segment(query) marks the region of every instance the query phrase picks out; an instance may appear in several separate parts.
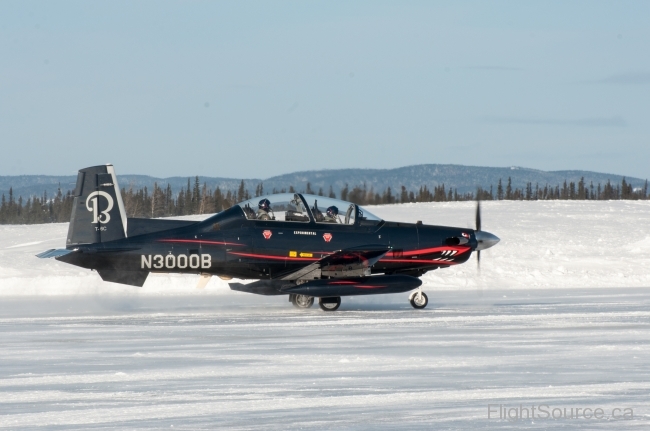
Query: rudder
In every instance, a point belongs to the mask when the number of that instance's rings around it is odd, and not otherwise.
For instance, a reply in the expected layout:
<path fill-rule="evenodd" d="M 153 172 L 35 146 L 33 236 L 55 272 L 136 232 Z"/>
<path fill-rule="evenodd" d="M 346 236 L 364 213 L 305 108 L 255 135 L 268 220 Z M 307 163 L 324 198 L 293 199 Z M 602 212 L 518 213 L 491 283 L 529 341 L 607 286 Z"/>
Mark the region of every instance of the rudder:
<path fill-rule="evenodd" d="M 127 230 L 127 218 L 113 166 L 109 164 L 80 169 L 78 173 L 71 218 L 66 245 L 69 248 L 77 245 L 112 241 L 125 238 Z"/>

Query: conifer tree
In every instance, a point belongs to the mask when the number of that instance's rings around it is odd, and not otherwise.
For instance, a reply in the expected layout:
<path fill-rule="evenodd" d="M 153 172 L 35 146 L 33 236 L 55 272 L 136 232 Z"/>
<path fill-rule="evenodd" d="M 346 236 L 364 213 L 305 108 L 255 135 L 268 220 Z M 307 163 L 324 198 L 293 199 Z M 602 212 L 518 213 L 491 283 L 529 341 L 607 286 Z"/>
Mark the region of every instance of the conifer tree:
<path fill-rule="evenodd" d="M 408 192 L 405 186 L 403 185 L 401 186 L 400 201 L 401 203 L 405 203 L 408 202 Z"/>
<path fill-rule="evenodd" d="M 581 177 L 580 181 L 578 183 L 578 194 L 577 198 L 581 200 L 587 199 L 586 198 L 586 191 L 584 177 Z"/>
<path fill-rule="evenodd" d="M 348 184 L 346 183 L 344 188 L 341 191 L 341 200 L 347 201 L 348 199 L 348 195 L 349 191 L 348 188 Z"/>
<path fill-rule="evenodd" d="M 237 200 L 237 202 L 241 202 L 245 200 L 246 196 L 246 192 L 244 180 L 242 179 L 239 186 L 236 198 Z"/>
<path fill-rule="evenodd" d="M 383 203 L 390 204 L 394 202 L 394 200 L 390 186 L 388 186 L 386 191 L 385 194 L 382 199 L 383 201 Z M 346 190 L 347 188 L 347 183 L 346 185 Z"/>
<path fill-rule="evenodd" d="M 199 209 L 200 205 L 200 188 L 199 177 L 197 176 L 195 177 L 194 186 L 192 192 L 192 205 L 193 213 L 197 213 Z"/>

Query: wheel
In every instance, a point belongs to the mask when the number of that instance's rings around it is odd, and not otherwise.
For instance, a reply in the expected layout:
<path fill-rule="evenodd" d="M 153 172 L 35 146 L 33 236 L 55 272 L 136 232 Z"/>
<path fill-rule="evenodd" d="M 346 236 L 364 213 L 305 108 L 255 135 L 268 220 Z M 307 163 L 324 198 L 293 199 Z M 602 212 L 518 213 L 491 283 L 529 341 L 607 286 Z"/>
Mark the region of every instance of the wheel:
<path fill-rule="evenodd" d="M 428 299 L 427 295 L 423 292 L 419 291 L 416 291 L 410 296 L 409 301 L 413 308 L 418 309 L 424 309 L 428 304 Z"/>
<path fill-rule="evenodd" d="M 341 302 L 341 298 L 339 297 L 331 297 L 327 298 L 319 298 L 319 304 L 320 308 L 324 311 L 329 311 L 327 312 L 336 311 L 340 306 Z"/>
<path fill-rule="evenodd" d="M 293 304 L 295 307 L 304 309 L 312 307 L 312 306 L 314 302 L 314 297 L 306 295 L 298 294 L 294 294 L 292 299 L 290 299 Z"/>

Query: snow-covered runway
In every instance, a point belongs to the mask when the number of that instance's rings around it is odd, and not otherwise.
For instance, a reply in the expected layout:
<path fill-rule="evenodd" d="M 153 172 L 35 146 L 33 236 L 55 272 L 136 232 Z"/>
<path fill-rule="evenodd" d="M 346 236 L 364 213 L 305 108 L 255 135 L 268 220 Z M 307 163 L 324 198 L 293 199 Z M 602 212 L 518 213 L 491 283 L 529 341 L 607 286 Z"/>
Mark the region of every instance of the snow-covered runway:
<path fill-rule="evenodd" d="M 196 291 L 193 277 L 152 276 L 141 290 L 102 282 L 96 274 L 57 262 L 33 258 L 35 253 L 62 245 L 68 225 L 0 226 L 0 428 L 53 428 L 298 429 L 577 429 L 650 429 L 650 219 L 649 202 L 492 202 L 484 204 L 484 228 L 503 238 L 500 244 L 484 253 L 480 277 L 473 262 L 424 275 L 425 287 L 431 302 L 425 311 L 412 310 L 404 294 L 344 299 L 340 311 L 330 314 L 319 310 L 297 311 L 283 297 L 261 297 L 229 291 L 223 282 L 214 279 L 204 291 Z M 370 209 L 385 219 L 471 226 L 474 211 L 472 203 L 395 205 Z M 540 407 L 551 409 L 603 409 L 603 419 L 547 419 L 537 412 L 536 419 L 498 419 L 501 409 Z M 633 419 L 623 419 L 624 408 L 633 410 Z"/>
<path fill-rule="evenodd" d="M 1 330 L 0 427 L 126 428 L 235 429 L 509 429 L 511 422 L 488 417 L 488 405 L 547 405 L 551 408 L 633 409 L 633 420 L 559 419 L 521 420 L 515 424 L 532 429 L 565 428 L 610 429 L 614 426 L 643 429 L 650 427 L 648 396 L 650 389 L 650 296 L 646 289 L 619 289 L 488 292 L 479 298 L 455 292 L 440 292 L 430 308 L 419 313 L 395 296 L 382 304 L 347 301 L 339 313 L 325 314 L 316 308 L 300 312 L 278 298 L 262 298 L 245 305 L 236 297 L 224 296 L 129 299 L 118 297 L 15 299 L 2 302 Z"/>

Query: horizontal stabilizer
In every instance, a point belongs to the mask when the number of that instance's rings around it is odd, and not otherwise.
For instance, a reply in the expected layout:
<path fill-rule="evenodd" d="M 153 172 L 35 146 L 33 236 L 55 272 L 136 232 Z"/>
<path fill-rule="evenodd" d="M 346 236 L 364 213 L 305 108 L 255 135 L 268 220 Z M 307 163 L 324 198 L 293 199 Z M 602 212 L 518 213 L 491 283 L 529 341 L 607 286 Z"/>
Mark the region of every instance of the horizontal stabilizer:
<path fill-rule="evenodd" d="M 379 276 L 347 278 L 334 278 L 309 281 L 299 285 L 282 289 L 286 293 L 300 294 L 317 297 L 348 296 L 352 296 L 374 294 L 379 294 L 400 293 L 412 290 L 420 286 L 422 282 L 419 278 L 403 275 L 377 275 Z"/>
<path fill-rule="evenodd" d="M 44 252 L 37 254 L 36 257 L 41 258 L 53 258 L 66 255 L 72 252 L 73 252 L 73 250 L 61 249 L 51 249 Z"/>

